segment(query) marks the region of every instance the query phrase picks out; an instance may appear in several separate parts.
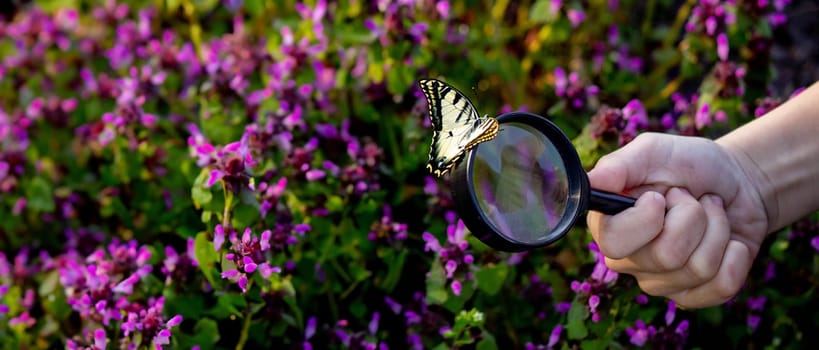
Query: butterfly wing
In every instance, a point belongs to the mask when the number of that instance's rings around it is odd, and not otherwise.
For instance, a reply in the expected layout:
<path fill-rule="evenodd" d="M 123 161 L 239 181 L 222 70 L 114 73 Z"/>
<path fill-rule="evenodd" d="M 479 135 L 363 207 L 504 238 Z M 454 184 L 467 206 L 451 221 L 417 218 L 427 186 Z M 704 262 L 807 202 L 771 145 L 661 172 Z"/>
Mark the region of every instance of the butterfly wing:
<path fill-rule="evenodd" d="M 441 81 L 433 79 L 422 79 L 418 82 L 428 102 L 431 122 L 433 129 L 433 137 L 427 167 L 434 175 L 440 177 L 453 167 L 464 156 L 465 152 L 479 143 L 492 139 L 498 133 L 498 122 L 493 118 L 481 118 L 469 99 L 455 88 Z"/>

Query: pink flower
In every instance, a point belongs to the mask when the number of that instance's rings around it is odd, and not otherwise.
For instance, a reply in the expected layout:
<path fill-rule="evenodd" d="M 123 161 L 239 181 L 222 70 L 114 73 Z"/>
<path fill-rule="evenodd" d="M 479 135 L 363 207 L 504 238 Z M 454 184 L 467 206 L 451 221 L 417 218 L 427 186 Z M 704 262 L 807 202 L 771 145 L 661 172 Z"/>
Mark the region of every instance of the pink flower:
<path fill-rule="evenodd" d="M 567 16 L 573 28 L 577 28 L 583 21 L 585 21 L 586 17 L 585 13 L 581 10 L 575 9 L 569 9 L 567 12 Z"/>
<path fill-rule="evenodd" d="M 720 33 L 716 38 L 718 56 L 720 60 L 725 61 L 728 59 L 729 49 L 729 44 L 727 35 L 724 33 Z"/>
<path fill-rule="evenodd" d="M 451 284 L 451 288 L 453 292 L 454 295 L 458 296 L 461 294 L 462 290 L 462 286 L 461 282 L 457 280 L 453 280 Z"/>
<path fill-rule="evenodd" d="M 218 252 L 221 248 L 225 241 L 225 234 L 224 229 L 221 224 L 217 224 L 215 228 L 213 242 L 214 246 L 214 250 Z"/>

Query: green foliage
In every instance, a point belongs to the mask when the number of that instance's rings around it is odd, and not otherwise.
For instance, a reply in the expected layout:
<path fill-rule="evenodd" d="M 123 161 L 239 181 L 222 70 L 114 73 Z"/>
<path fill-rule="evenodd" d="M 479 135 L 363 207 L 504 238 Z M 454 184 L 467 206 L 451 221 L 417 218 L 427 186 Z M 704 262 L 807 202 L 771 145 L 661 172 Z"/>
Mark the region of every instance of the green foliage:
<path fill-rule="evenodd" d="M 425 171 L 430 139 L 425 102 L 415 84 L 420 77 L 438 77 L 469 93 L 482 115 L 523 109 L 552 119 L 572 140 L 586 169 L 643 130 L 716 137 L 752 119 L 753 107 L 782 100 L 766 94 L 774 75 L 769 52 L 756 52 L 751 40 L 771 40 L 774 31 L 766 16 L 728 5 L 737 22 L 723 25 L 730 44 L 730 66 L 721 67 L 714 36 L 685 28 L 699 2 L 637 1 L 566 1 L 554 12 L 551 1 L 388 2 L 332 1 L 322 14 L 315 10 L 321 2 L 248 0 L 234 10 L 226 1 L 123 1 L 129 11 L 120 18 L 113 6 L 78 0 L 40 1 L 0 24 L 26 36 L 0 38 L 0 134 L 0 161 L 11 169 L 0 176 L 0 249 L 2 256 L 0 305 L 9 306 L 0 316 L 0 349 L 64 348 L 68 339 L 92 347 L 94 330 L 103 329 L 110 348 L 131 344 L 141 349 L 156 346 L 147 334 L 123 332 L 124 318 L 105 321 L 98 309 L 76 302 L 83 296 L 114 302 L 122 298 L 132 308 L 147 307 L 163 296 L 162 323 L 179 314 L 184 321 L 171 329 L 170 348 L 214 349 L 297 348 L 308 342 L 315 348 L 354 348 L 368 346 L 499 349 L 533 346 L 594 349 L 636 346 L 628 331 L 641 321 L 670 337 L 647 342 L 646 347 L 795 347 L 811 338 L 817 320 L 815 291 L 819 257 L 809 243 L 817 231 L 813 216 L 768 241 L 744 290 L 729 306 L 678 312 L 673 322 L 666 321 L 667 300 L 645 298 L 629 275 L 605 283 L 590 277 L 597 263 L 582 217 L 562 242 L 520 255 L 493 251 L 458 225 L 446 179 L 433 179 Z M 603 106 L 622 112 L 634 100 L 646 109 L 645 122 L 631 131 L 600 122 Z M 71 270 L 107 267 L 109 287 L 92 292 L 71 278 Z M 53 37 L 30 33 L 58 27 L 64 8 L 78 9 L 78 25 L 55 30 Z M 726 121 L 697 122 L 697 111 L 705 106 L 726 113 Z M 718 70 L 747 72 L 736 87 L 719 77 Z M 594 313 L 589 305 L 590 294 L 575 287 L 586 281 L 602 300 Z M 111 290 L 132 275 L 139 277 L 130 294 Z M 217 224 L 227 230 L 222 247 L 214 247 Z M 748 307 L 748 298 L 767 297 L 762 310 Z M 687 338 L 672 336 L 683 320 L 688 324 Z M 263 249 L 257 240 L 269 229 L 271 248 Z M 143 261 L 132 256 L 144 246 L 150 257 Z M 49 103 L 77 103 L 74 108 L 53 109 Z M 113 249 L 135 241 L 131 254 Z M 560 88 L 560 70 L 574 86 Z M 50 24 L 43 29 L 26 22 L 30 18 Z M 756 329 L 748 327 L 749 317 L 762 318 Z M 226 273 L 247 277 L 244 286 Z M 152 267 L 143 277 L 136 273 L 140 266 Z M 119 316 L 127 317 L 129 308 L 120 305 Z M 765 270 L 771 263 L 777 273 L 773 278 Z M 23 322 L 28 307 L 33 324 Z M 94 8 L 110 17 L 95 18 Z M 261 273 L 263 263 L 276 272 Z"/>

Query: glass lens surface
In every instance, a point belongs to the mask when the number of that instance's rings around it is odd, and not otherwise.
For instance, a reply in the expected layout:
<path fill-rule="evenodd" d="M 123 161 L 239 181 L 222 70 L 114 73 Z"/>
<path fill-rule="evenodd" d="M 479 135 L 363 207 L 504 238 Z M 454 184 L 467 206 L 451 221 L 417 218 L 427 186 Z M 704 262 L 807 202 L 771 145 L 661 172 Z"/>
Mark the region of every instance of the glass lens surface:
<path fill-rule="evenodd" d="M 472 170 L 474 193 L 481 210 L 496 231 L 517 242 L 535 244 L 546 238 L 559 223 L 565 213 L 569 192 L 565 165 L 557 150 L 544 134 L 528 124 L 511 122 L 501 124 L 501 130 L 495 138 L 478 145 L 475 152 Z"/>

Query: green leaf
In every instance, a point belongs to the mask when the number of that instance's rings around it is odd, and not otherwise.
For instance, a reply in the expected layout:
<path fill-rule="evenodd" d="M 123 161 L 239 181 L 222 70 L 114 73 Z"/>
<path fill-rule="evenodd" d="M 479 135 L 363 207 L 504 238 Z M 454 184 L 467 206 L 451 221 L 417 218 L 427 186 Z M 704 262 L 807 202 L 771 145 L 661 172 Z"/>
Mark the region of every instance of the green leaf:
<path fill-rule="evenodd" d="M 264 14 L 265 10 L 264 0 L 244 0 L 244 8 L 251 16 L 256 17 L 260 17 Z"/>
<path fill-rule="evenodd" d="M 205 303 L 203 295 L 193 294 L 194 295 L 188 294 L 177 295 L 173 290 L 167 290 L 163 293 L 166 299 L 165 310 L 166 313 L 171 315 L 176 314 L 180 314 L 186 319 L 199 319 L 202 315 L 205 309 Z"/>
<path fill-rule="evenodd" d="M 381 287 L 388 292 L 392 292 L 395 287 L 400 280 L 405 262 L 408 252 L 407 250 L 402 250 L 396 255 L 390 255 L 387 263 L 388 269 L 387 275 L 381 284 Z"/>
<path fill-rule="evenodd" d="M 260 213 L 259 209 L 250 205 L 244 204 L 239 204 L 233 208 L 233 215 L 231 216 L 231 220 L 233 227 L 251 227 L 260 220 Z M 261 234 L 262 230 L 258 230 L 257 234 Z"/>
<path fill-rule="evenodd" d="M 34 177 L 25 187 L 26 197 L 28 201 L 27 203 L 27 207 L 33 209 L 44 212 L 50 212 L 55 209 L 55 205 L 53 195 L 53 190 L 50 184 L 41 177 Z"/>
<path fill-rule="evenodd" d="M 210 347 L 211 345 L 215 344 L 220 340 L 220 336 L 217 322 L 212 319 L 208 318 L 200 318 L 194 327 L 194 334 L 196 334 L 196 341 L 197 345 Z"/>
<path fill-rule="evenodd" d="M 557 17 L 557 13 L 551 13 L 550 8 L 552 1 L 546 0 L 538 0 L 531 6 L 529 14 L 529 20 L 535 23 L 541 24 L 544 23 L 550 23 L 554 21 Z"/>
<path fill-rule="evenodd" d="M 440 263 L 436 261 L 432 265 L 427 277 L 427 302 L 430 304 L 443 304 L 448 299 L 448 293 L 446 289 L 446 277 L 443 269 Z"/>
<path fill-rule="evenodd" d="M 567 334 L 569 339 L 583 339 L 587 337 L 588 331 L 585 325 L 584 321 L 587 315 L 587 309 L 581 304 L 574 302 L 568 313 Z"/>
<path fill-rule="evenodd" d="M 327 209 L 332 213 L 340 212 L 343 211 L 344 207 L 344 203 L 343 199 L 339 196 L 335 195 L 332 195 L 328 197 L 326 204 L 325 204 Z"/>
<path fill-rule="evenodd" d="M 208 236 L 207 232 L 201 232 L 196 235 L 194 243 L 194 254 L 198 262 L 200 268 L 211 285 L 216 285 L 213 276 L 213 266 L 219 257 L 218 253 L 214 250 L 214 245 Z"/>
<path fill-rule="evenodd" d="M 37 6 L 46 11 L 51 12 L 64 8 L 79 8 L 78 0 L 38 0 L 36 2 Z"/>
<path fill-rule="evenodd" d="M 498 348 L 494 336 L 493 336 L 488 332 L 483 332 L 483 339 L 476 344 L 476 349 L 479 350 L 497 350 Z"/>
<path fill-rule="evenodd" d="M 219 318 L 224 318 L 232 316 L 237 316 L 242 313 L 239 309 L 244 309 L 247 305 L 244 295 L 232 293 L 227 293 L 218 297 L 216 306 L 211 310 L 211 314 Z"/>
<path fill-rule="evenodd" d="M 392 67 L 387 73 L 387 88 L 390 93 L 400 95 L 404 94 L 413 83 L 413 74 L 409 66 L 398 64 Z"/>
<path fill-rule="evenodd" d="M 477 283 L 480 290 L 490 295 L 494 295 L 498 293 L 503 286 L 508 272 L 508 265 L 504 263 L 500 263 L 492 266 L 486 266 L 480 269 L 476 274 Z"/>
<path fill-rule="evenodd" d="M 453 312 L 457 312 L 457 311 L 462 309 L 466 303 L 473 295 L 475 290 L 474 285 L 470 284 L 466 281 L 462 281 L 462 290 L 460 295 L 448 297 L 446 301 L 443 305 L 445 308 Z M 450 293 L 452 289 L 444 289 L 444 291 Z"/>
<path fill-rule="evenodd" d="M 602 339 L 586 340 L 582 341 L 580 345 L 581 345 L 581 349 L 586 350 L 599 350 L 606 349 L 610 347 L 612 343 L 612 339 L 606 338 L 600 338 Z"/>
<path fill-rule="evenodd" d="M 200 173 L 195 180 L 193 185 L 191 189 L 191 194 L 195 207 L 198 209 L 210 202 L 212 200 L 213 196 L 210 189 L 205 186 L 205 185 L 210 173 L 207 169 L 202 169 Z"/>

